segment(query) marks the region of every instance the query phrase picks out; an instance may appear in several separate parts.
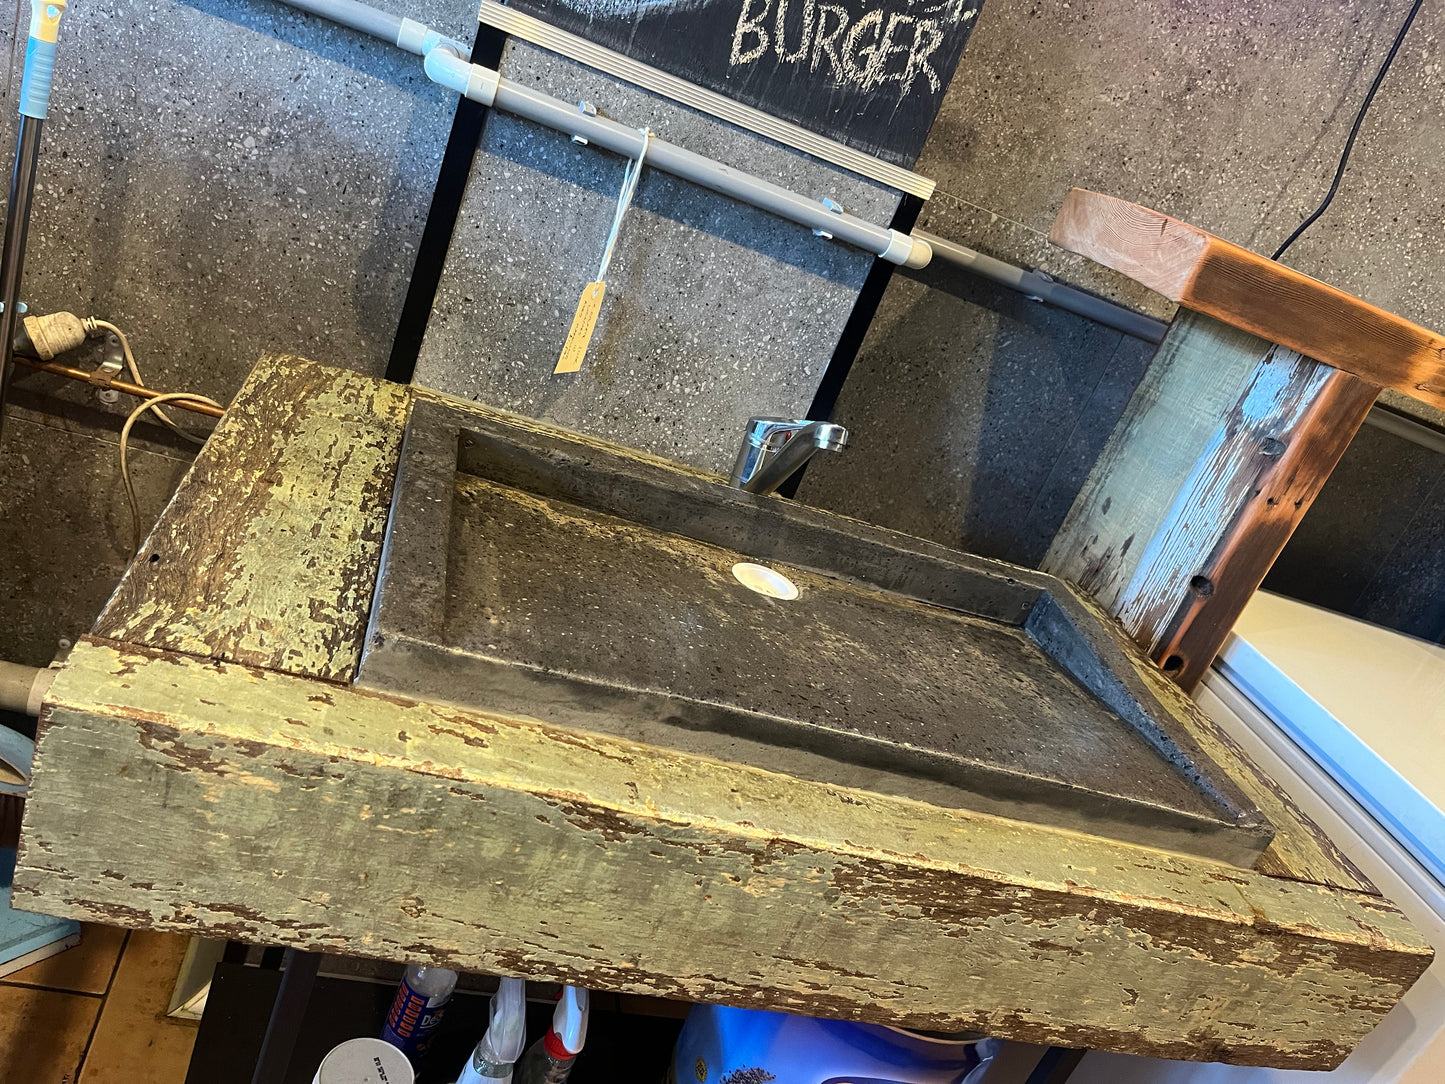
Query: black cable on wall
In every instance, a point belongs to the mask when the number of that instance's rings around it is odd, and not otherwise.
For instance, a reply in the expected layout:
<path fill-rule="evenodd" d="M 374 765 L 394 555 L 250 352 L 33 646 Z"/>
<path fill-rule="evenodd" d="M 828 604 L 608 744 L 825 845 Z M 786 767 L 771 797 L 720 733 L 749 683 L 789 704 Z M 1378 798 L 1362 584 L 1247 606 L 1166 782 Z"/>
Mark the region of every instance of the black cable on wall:
<path fill-rule="evenodd" d="M 1362 103 L 1356 116 L 1328 192 L 1320 204 L 1289 236 L 1270 257 L 1277 261 L 1286 251 L 1329 207 L 1339 188 L 1360 129 L 1378 90 L 1391 67 L 1402 44 L 1423 4 L 1423 0 L 1415 0 Z"/>

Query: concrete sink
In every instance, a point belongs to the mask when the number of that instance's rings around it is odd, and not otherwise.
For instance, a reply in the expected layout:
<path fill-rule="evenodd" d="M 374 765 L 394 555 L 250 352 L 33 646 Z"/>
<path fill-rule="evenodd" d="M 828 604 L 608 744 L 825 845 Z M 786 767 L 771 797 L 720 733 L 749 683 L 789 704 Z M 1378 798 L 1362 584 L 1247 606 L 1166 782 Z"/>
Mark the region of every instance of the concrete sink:
<path fill-rule="evenodd" d="M 418 399 L 408 424 L 359 684 L 373 688 L 511 714 L 705 754 L 820 781 L 893 793 L 1251 865 L 1274 834 L 1262 815 L 1191 739 L 1180 715 L 1191 711 L 1108 620 L 1055 577 L 958 552 L 781 499 L 743 494 L 715 478 L 619 448 L 500 415 L 492 419 Z M 742 583 L 733 568 L 744 561 L 761 565 L 788 586 L 763 594 Z"/>

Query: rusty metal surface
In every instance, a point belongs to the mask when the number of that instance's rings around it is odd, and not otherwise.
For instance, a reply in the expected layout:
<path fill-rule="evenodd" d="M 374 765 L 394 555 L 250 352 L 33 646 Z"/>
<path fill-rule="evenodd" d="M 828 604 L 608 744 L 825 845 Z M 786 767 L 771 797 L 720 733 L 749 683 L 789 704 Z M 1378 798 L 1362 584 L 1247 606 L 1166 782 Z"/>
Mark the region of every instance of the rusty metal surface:
<path fill-rule="evenodd" d="M 1052 577 L 958 553 L 778 499 L 744 494 L 695 474 L 419 399 L 409 424 L 360 684 L 514 713 L 814 778 L 1039 821 L 1251 865 L 1273 833 L 1255 808 L 1192 742 L 1162 704 L 1137 688 L 1122 698 L 1091 617 Z M 734 562 L 760 559 L 798 584 L 799 598 L 785 601 L 753 593 L 733 578 Z"/>

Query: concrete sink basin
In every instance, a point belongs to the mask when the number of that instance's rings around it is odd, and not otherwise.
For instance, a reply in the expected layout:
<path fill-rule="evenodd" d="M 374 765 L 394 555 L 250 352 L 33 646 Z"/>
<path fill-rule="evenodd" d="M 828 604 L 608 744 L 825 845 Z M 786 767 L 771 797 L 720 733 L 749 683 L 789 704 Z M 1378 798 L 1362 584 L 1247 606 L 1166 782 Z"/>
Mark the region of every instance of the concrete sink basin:
<path fill-rule="evenodd" d="M 409 422 L 359 683 L 368 687 L 506 713 L 704 754 L 831 783 L 888 792 L 1252 865 L 1274 834 L 1262 815 L 1192 740 L 1180 716 L 1190 711 L 1106 618 L 1053 576 L 971 556 L 782 499 L 744 494 L 715 478 L 606 444 L 499 415 L 492 419 L 420 399 Z M 788 587 L 762 594 L 741 582 L 734 567 L 757 563 Z"/>

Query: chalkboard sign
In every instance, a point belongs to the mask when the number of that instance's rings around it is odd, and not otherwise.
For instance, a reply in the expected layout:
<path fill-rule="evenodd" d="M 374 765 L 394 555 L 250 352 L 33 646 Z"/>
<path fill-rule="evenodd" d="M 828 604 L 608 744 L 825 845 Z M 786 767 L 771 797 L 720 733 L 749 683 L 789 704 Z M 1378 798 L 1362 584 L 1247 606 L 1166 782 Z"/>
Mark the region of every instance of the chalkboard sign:
<path fill-rule="evenodd" d="M 978 15 L 982 0 L 510 0 L 509 6 L 612 49 L 901 166 L 911 167 L 918 157 Z"/>

